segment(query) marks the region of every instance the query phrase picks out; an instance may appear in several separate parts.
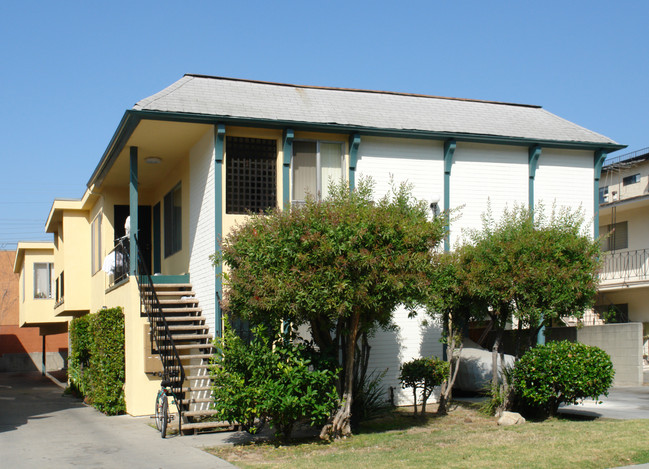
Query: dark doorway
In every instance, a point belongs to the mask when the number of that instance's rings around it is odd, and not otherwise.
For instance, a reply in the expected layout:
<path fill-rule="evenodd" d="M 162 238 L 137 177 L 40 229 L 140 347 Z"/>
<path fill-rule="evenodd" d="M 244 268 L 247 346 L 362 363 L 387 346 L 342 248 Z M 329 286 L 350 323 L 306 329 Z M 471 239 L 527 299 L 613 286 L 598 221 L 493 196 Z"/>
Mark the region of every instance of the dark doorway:
<path fill-rule="evenodd" d="M 142 257 L 144 261 L 149 273 L 151 273 L 152 243 L 151 237 L 152 227 L 151 206 L 138 206 L 138 221 L 139 229 L 137 235 Z M 114 205 L 114 222 L 115 244 L 117 244 L 117 240 L 125 235 L 125 222 L 130 213 L 130 209 L 129 205 Z"/>

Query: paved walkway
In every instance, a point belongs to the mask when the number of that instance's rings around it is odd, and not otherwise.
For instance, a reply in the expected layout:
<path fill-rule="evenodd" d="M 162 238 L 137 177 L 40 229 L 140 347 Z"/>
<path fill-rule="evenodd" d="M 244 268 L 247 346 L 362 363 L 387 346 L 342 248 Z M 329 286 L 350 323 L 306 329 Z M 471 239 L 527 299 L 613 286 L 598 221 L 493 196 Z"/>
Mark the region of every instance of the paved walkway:
<path fill-rule="evenodd" d="M 613 388 L 609 392 L 609 396 L 601 399 L 601 404 L 597 403 L 592 400 L 587 400 L 582 404 L 561 407 L 559 413 L 587 416 L 590 417 L 599 417 L 619 419 L 649 419 L 649 386 L 643 386 L 641 387 Z"/>
<path fill-rule="evenodd" d="M 48 468 L 88 467 L 99 468 L 131 467 L 154 468 L 206 467 L 215 468 L 235 467 L 230 464 L 199 449 L 199 447 L 245 441 L 246 435 L 238 432 L 204 435 L 196 437 L 173 437 L 162 440 L 158 431 L 149 425 L 151 419 L 126 416 L 108 417 L 74 398 L 62 395 L 62 389 L 37 372 L 23 373 L 0 373 L 0 467 L 11 468 L 41 467 Z"/>

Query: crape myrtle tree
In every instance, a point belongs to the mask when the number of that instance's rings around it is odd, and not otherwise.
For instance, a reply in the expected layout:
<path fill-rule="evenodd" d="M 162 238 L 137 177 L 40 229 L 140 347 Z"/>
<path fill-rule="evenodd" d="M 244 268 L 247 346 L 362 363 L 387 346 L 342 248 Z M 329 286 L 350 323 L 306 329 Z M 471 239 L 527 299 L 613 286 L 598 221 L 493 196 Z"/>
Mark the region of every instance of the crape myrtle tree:
<path fill-rule="evenodd" d="M 459 251 L 436 253 L 433 259 L 433 267 L 431 271 L 431 286 L 426 310 L 433 320 L 441 323 L 443 341 L 446 346 L 446 352 L 449 368 L 448 378 L 441 385 L 441 389 L 437 412 L 438 415 L 446 415 L 448 404 L 452 398 L 452 391 L 459 369 L 465 331 L 468 331 L 469 321 L 483 319 L 486 314 L 486 308 L 484 302 L 467 290 L 460 270 L 461 248 Z"/>
<path fill-rule="evenodd" d="M 472 234 L 471 243 L 460 247 L 460 264 L 459 273 L 465 291 L 485 304 L 495 332 L 495 341 L 493 347 L 493 387 L 498 385 L 498 357 L 506 324 L 514 319 L 518 320 L 519 328 L 528 328 L 530 345 L 534 343 L 536 335 L 542 326 L 550 326 L 554 320 L 570 316 L 580 319 L 585 310 L 593 306 L 597 289 L 600 247 L 599 240 L 594 239 L 585 232 L 583 215 L 579 211 L 553 208 L 550 217 L 545 217 L 541 205 L 531 212 L 526 206 L 515 205 L 513 209 L 504 211 L 502 218 L 496 223 L 489 209 L 483 217 L 483 230 Z"/>
<path fill-rule="evenodd" d="M 304 205 L 282 211 L 276 210 L 253 216 L 222 241 L 222 256 L 228 267 L 224 308 L 233 314 L 256 323 L 263 323 L 276 327 L 288 320 L 295 326 L 306 325 L 320 351 L 340 360 L 341 372 L 339 382 L 340 405 L 330 422 L 322 431 L 321 437 L 340 437 L 351 433 L 350 421 L 357 345 L 360 336 L 378 327 L 390 327 L 394 309 L 400 304 L 412 309 L 424 303 L 430 283 L 431 255 L 444 233 L 444 219 L 432 219 L 426 203 L 414 199 L 409 186 L 403 184 L 379 200 L 374 200 L 372 180 L 361 180 L 353 191 L 343 182 L 331 185 L 328 197 L 321 201 L 309 197 Z"/>

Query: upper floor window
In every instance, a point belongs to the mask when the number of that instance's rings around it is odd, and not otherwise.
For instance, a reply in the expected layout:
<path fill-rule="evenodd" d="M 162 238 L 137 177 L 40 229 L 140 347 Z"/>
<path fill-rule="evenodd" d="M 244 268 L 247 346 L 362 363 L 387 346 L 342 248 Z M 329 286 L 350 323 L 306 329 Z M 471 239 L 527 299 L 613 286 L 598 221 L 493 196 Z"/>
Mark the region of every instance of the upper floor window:
<path fill-rule="evenodd" d="M 624 187 L 625 186 L 633 184 L 641 182 L 640 181 L 640 173 L 625 177 L 624 177 L 622 181 Z"/>
<path fill-rule="evenodd" d="M 34 299 L 48 299 L 52 298 L 52 283 L 53 263 L 34 263 Z"/>
<path fill-rule="evenodd" d="M 268 139 L 233 137 L 227 137 L 226 142 L 226 213 L 235 214 L 242 214 L 263 211 L 276 206 L 276 178 L 277 144 L 276 140 Z"/>
<path fill-rule="evenodd" d="M 301 141 L 296 141 L 293 145 L 292 178 L 292 203 L 303 203 L 308 193 L 318 199 L 325 199 L 328 195 L 329 185 L 332 181 L 337 182 L 344 177 L 343 166 L 343 144 L 339 142 Z"/>
<path fill-rule="evenodd" d="M 91 224 L 91 272 L 93 275 L 97 272 L 102 268 L 101 237 L 101 213 L 99 213 L 93 220 Z"/>
<path fill-rule="evenodd" d="M 608 237 L 602 239 L 602 243 L 601 247 L 602 251 L 613 251 L 621 249 L 626 249 L 628 246 L 628 221 L 613 224 L 600 227 L 600 235 L 608 235 Z"/>
<path fill-rule="evenodd" d="M 165 258 L 181 250 L 182 246 L 182 200 L 181 185 L 180 183 L 164 196 L 164 248 Z"/>

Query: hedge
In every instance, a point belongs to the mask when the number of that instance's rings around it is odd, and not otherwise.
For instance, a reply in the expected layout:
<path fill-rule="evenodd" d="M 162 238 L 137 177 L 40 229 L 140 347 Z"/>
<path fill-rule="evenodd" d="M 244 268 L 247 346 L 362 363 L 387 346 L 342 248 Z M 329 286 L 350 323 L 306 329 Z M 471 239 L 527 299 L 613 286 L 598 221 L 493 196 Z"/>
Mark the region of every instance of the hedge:
<path fill-rule="evenodd" d="M 68 371 L 71 387 L 81 393 L 87 401 L 99 410 L 109 415 L 116 415 L 125 411 L 125 404 L 123 387 L 125 378 L 125 362 L 124 351 L 125 347 L 124 324 L 124 316 L 121 308 L 99 310 L 96 314 L 87 315 L 73 320 L 70 325 L 70 344 L 71 348 Z"/>

